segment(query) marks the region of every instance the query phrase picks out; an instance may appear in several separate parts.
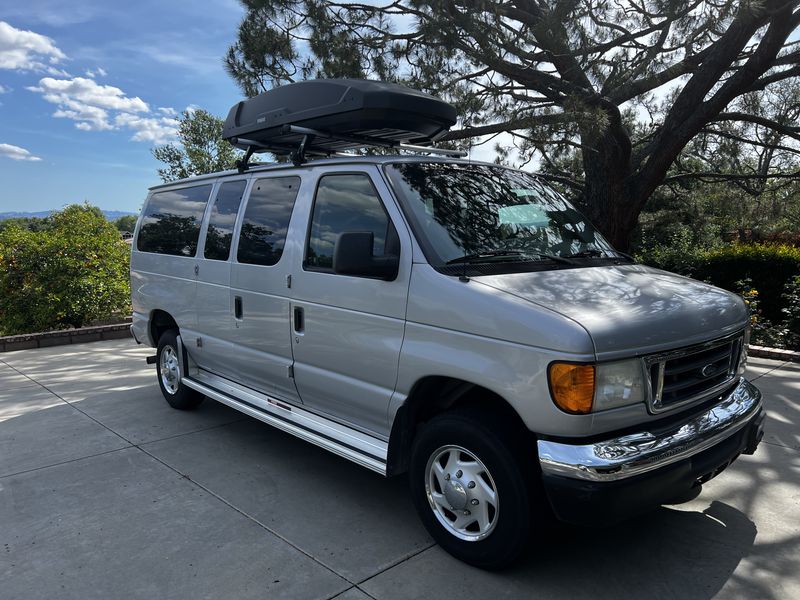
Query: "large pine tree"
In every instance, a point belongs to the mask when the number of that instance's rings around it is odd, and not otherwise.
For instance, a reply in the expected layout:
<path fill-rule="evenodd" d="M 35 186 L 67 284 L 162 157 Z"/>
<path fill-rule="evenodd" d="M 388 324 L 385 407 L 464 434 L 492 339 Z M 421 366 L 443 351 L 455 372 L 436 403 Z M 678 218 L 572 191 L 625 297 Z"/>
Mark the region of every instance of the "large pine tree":
<path fill-rule="evenodd" d="M 247 96 L 279 85 L 310 77 L 364 77 L 403 82 L 454 101 L 462 116 L 461 129 L 448 134 L 452 140 L 511 131 L 523 156 L 538 156 L 546 176 L 571 188 L 580 206 L 618 248 L 626 249 L 646 199 L 660 186 L 685 146 L 696 136 L 732 121 L 750 123 L 790 141 L 790 149 L 800 140 L 800 127 L 747 111 L 746 97 L 800 76 L 800 41 L 790 41 L 800 22 L 800 0 L 469 0 L 401 0 L 361 3 L 326 0 L 241 0 L 248 11 L 225 58 L 226 68 Z"/>

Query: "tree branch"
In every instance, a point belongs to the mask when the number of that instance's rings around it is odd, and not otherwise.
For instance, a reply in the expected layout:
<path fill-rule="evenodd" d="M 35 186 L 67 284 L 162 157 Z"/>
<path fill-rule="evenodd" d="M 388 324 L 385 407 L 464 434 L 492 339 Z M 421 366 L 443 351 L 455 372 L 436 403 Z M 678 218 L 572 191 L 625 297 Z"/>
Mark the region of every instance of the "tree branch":
<path fill-rule="evenodd" d="M 440 138 L 438 141 L 452 141 L 481 136 L 489 134 L 522 129 L 528 129 L 537 125 L 547 125 L 563 123 L 571 120 L 570 116 L 563 113 L 556 114 L 534 115 L 529 117 L 521 118 L 493 124 L 450 131 Z"/>
<path fill-rule="evenodd" d="M 684 173 L 669 176 L 664 179 L 663 183 L 667 184 L 683 180 L 692 179 L 696 179 L 709 182 L 724 180 L 730 181 L 739 180 L 757 180 L 780 179 L 790 179 L 800 177 L 800 170 L 792 173 L 776 173 L 764 175 L 759 173 L 749 174 L 740 174 L 716 172 L 706 172 Z"/>
<path fill-rule="evenodd" d="M 724 112 L 719 114 L 709 122 L 737 121 L 742 122 L 747 122 L 762 126 L 778 132 L 794 139 L 800 141 L 800 126 L 788 126 L 767 118 L 742 112 Z"/>

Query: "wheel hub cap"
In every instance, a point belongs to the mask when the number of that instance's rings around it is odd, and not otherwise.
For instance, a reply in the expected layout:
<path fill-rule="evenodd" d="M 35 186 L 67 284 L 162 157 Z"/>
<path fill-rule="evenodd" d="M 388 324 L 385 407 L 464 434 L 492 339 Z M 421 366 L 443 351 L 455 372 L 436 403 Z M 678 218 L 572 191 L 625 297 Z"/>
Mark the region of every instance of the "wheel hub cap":
<path fill-rule="evenodd" d="M 496 526 L 499 512 L 499 495 L 493 479 L 487 468 L 475 454 L 463 447 L 448 445 L 438 449 L 431 454 L 426 469 L 426 491 L 431 509 L 439 523 L 451 534 L 460 539 L 467 541 L 478 541 L 488 536 Z"/>
<path fill-rule="evenodd" d="M 169 394 L 174 395 L 178 391 L 181 377 L 177 354 L 171 346 L 165 346 L 161 353 L 159 368 L 162 383 L 165 389 Z"/>
<path fill-rule="evenodd" d="M 454 509 L 463 510 L 467 505 L 468 498 L 466 488 L 460 481 L 451 479 L 444 488 L 444 494 L 447 500 Z"/>

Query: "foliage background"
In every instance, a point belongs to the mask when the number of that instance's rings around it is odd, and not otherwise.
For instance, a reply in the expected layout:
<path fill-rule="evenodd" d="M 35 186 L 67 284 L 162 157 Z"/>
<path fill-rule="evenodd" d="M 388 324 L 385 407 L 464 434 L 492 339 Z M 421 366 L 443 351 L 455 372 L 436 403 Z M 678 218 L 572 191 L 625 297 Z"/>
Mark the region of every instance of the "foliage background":
<path fill-rule="evenodd" d="M 0 232 L 0 334 L 7 335 L 83 326 L 95 321 L 124 317 L 130 314 L 129 256 L 130 248 L 121 238 L 119 230 L 105 219 L 99 209 L 85 204 L 69 206 L 34 224 L 33 228 L 14 223 L 7 224 Z"/>

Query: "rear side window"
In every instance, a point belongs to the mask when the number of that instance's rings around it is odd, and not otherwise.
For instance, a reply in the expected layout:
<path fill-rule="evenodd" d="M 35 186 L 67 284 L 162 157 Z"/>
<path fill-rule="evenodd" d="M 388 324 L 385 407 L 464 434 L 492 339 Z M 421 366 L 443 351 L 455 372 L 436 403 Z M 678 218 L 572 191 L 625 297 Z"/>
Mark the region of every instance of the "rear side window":
<path fill-rule="evenodd" d="M 290 218 L 301 181 L 299 177 L 262 178 L 255 182 L 251 190 L 244 216 L 238 245 L 237 260 L 242 263 L 271 266 L 278 262 L 284 249 Z"/>
<path fill-rule="evenodd" d="M 212 187 L 210 184 L 154 193 L 147 204 L 138 236 L 137 247 L 140 251 L 182 256 L 195 256 L 197 248 L 201 222 Z"/>
<path fill-rule="evenodd" d="M 330 270 L 333 266 L 334 247 L 339 235 L 344 232 L 362 232 L 369 231 L 374 234 L 373 256 L 384 256 L 390 222 L 388 216 L 368 176 L 363 174 L 325 175 L 320 181 L 316 195 L 306 255 L 305 266 L 312 269 Z"/>
<path fill-rule="evenodd" d="M 246 179 L 224 183 L 219 189 L 212 210 L 207 231 L 204 250 L 204 258 L 209 259 L 226 261 L 229 257 L 234 226 L 246 185 Z"/>

